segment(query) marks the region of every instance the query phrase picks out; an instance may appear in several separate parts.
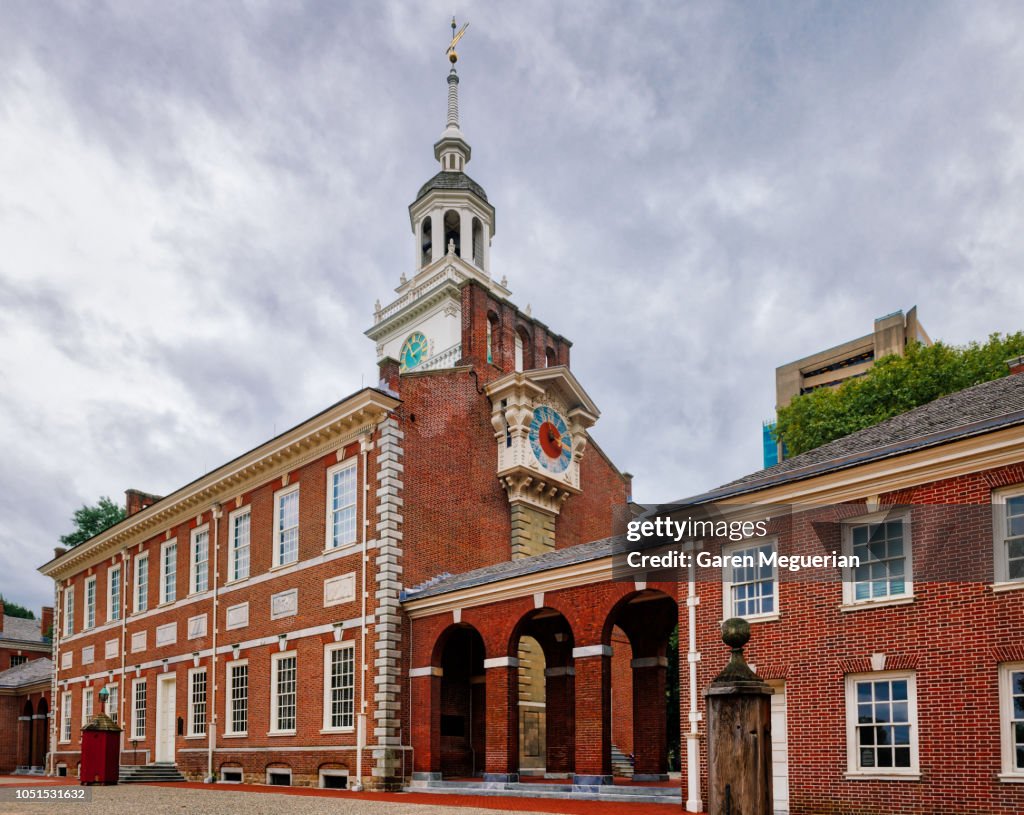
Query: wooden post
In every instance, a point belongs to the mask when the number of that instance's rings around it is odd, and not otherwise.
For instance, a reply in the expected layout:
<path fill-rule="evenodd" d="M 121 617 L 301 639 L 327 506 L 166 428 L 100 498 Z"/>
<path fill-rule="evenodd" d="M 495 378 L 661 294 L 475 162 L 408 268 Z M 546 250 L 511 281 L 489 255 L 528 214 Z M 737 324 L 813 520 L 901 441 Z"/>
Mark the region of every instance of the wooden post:
<path fill-rule="evenodd" d="M 731 618 L 722 624 L 722 641 L 732 648 L 732 656 L 727 666 L 712 683 L 705 694 L 708 720 L 708 815 L 773 815 L 771 756 L 770 709 L 771 688 L 752 671 L 745 661 L 742 649 L 750 637 L 750 624 L 740 618 Z"/>

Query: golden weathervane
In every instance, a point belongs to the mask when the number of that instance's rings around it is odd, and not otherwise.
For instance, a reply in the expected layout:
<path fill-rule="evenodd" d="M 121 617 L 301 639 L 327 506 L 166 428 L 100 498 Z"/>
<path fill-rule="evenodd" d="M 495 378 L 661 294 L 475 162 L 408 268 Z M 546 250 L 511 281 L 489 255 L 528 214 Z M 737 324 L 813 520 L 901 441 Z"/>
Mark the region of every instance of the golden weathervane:
<path fill-rule="evenodd" d="M 450 61 L 453 65 L 457 62 L 458 56 L 455 50 L 455 46 L 464 35 L 469 23 L 463 24 L 456 34 L 457 23 L 453 15 L 451 24 L 453 35 L 451 41 L 446 49 L 446 52 Z"/>

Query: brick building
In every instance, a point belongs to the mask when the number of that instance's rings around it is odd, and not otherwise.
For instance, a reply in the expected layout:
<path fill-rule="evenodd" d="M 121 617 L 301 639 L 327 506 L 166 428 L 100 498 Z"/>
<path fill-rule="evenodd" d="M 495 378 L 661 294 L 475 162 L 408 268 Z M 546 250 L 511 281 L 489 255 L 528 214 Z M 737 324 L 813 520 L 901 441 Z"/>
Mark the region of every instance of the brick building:
<path fill-rule="evenodd" d="M 47 747 L 47 724 L 51 703 L 50 695 L 52 670 L 50 632 L 53 616 L 52 608 L 43 608 L 40 619 L 26 619 L 5 614 L 0 602 L 0 773 L 42 771 Z"/>
<path fill-rule="evenodd" d="M 690 728 L 687 807 L 699 812 L 707 778 L 702 728 L 705 689 L 721 667 L 725 652 L 718 629 L 720 619 L 742 615 L 752 623 L 747 658 L 775 689 L 772 704 L 773 764 L 777 811 L 799 813 L 1024 813 L 1024 376 L 1020 358 L 1011 362 L 1012 375 L 956 393 L 666 509 L 682 517 L 709 507 L 750 517 L 774 516 L 766 537 L 706 549 L 741 556 L 763 548 L 781 555 L 857 554 L 862 567 L 808 578 L 767 566 L 696 569 L 691 591 L 681 583 L 681 643 L 681 669 L 694 666 L 691 678 L 682 682 L 683 707 L 699 715 Z"/>
<path fill-rule="evenodd" d="M 600 621 L 586 629 L 541 603 L 542 588 L 516 604 L 515 642 L 481 644 L 472 613 L 414 618 L 403 603 L 449 576 L 537 561 L 609 535 L 629 510 L 629 476 L 618 471 L 588 434 L 600 412 L 570 369 L 571 342 L 513 303 L 506 283 L 491 277 L 489 249 L 496 215 L 484 189 L 463 172 L 471 154 L 458 119 L 458 74 L 448 75 L 448 118 L 434 151 L 441 168 L 419 191 L 409 210 L 415 249 L 413 274 L 402 276 L 393 302 L 376 305 L 368 335 L 377 345 L 380 381 L 162 498 L 129 490 L 127 519 L 40 567 L 56 585 L 55 688 L 49 769 L 74 774 L 80 759 L 80 732 L 104 687 L 111 691 L 106 711 L 123 725 L 122 763 L 174 762 L 187 777 L 330 786 L 400 787 L 418 772 L 481 776 L 512 783 L 519 773 L 609 776 L 605 736 L 576 738 L 567 704 L 599 717 L 611 702 L 609 680 L 573 697 L 573 673 L 611 673 L 610 637 L 643 639 L 656 677 L 644 685 L 664 725 L 664 650 L 648 644 L 631 593 L 611 588 L 599 598 L 581 597 L 572 614 L 598 604 Z M 617 659 L 622 754 L 642 749 L 632 736 L 634 674 L 624 647 Z M 675 604 L 667 586 L 655 598 L 663 628 L 675 626 Z"/>

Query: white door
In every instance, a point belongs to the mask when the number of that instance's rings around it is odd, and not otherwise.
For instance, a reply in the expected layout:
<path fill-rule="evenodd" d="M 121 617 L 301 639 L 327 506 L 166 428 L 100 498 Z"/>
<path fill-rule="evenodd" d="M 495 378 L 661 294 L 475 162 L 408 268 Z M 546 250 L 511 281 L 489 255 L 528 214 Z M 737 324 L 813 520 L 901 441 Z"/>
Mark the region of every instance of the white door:
<path fill-rule="evenodd" d="M 176 712 L 176 678 L 172 676 L 161 676 L 158 681 L 157 690 L 157 703 L 155 760 L 159 762 L 175 762 Z"/>
<path fill-rule="evenodd" d="M 787 708 L 784 682 L 772 682 L 772 686 L 775 692 L 771 700 L 772 775 L 773 783 L 774 811 L 775 815 L 789 815 L 788 743 L 787 728 Z"/>

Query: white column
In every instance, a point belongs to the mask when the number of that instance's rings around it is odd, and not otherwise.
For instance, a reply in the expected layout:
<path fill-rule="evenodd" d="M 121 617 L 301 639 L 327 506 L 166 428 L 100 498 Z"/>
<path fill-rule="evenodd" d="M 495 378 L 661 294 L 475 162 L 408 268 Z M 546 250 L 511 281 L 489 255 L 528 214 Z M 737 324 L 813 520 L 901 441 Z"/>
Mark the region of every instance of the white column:
<path fill-rule="evenodd" d="M 700 654 L 697 650 L 696 633 L 696 608 L 700 601 L 696 593 L 696 587 L 694 567 L 691 562 L 688 572 L 687 616 L 688 620 L 688 648 L 687 659 L 689 671 L 689 693 L 690 701 L 688 718 L 690 725 L 690 729 L 686 736 L 687 758 L 687 791 L 686 810 L 690 812 L 703 812 L 703 805 L 700 795 L 700 746 L 699 723 L 701 715 L 698 709 L 697 664 L 700 659 Z M 690 545 L 691 557 L 695 557 L 697 547 Z"/>
<path fill-rule="evenodd" d="M 472 262 L 472 213 L 467 209 L 460 210 L 460 235 L 461 257 L 469 262 Z"/>
<path fill-rule="evenodd" d="M 490 243 L 491 239 L 490 232 L 490 228 L 486 221 L 482 221 L 482 227 L 483 237 L 482 241 L 483 247 L 483 254 L 482 269 L 486 275 L 490 276 Z"/>
<path fill-rule="evenodd" d="M 442 210 L 436 209 L 431 212 L 432 232 L 432 239 L 431 262 L 436 261 L 445 255 L 447 251 L 447 247 L 442 245 L 444 243 L 443 214 Z"/>

